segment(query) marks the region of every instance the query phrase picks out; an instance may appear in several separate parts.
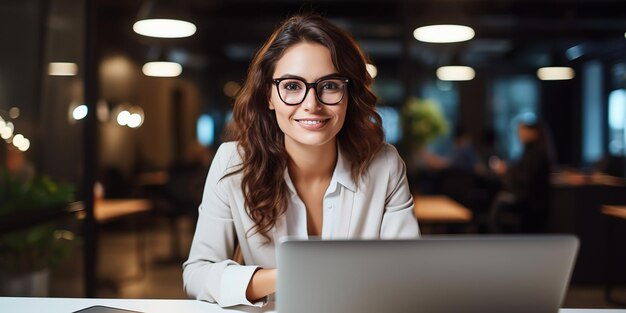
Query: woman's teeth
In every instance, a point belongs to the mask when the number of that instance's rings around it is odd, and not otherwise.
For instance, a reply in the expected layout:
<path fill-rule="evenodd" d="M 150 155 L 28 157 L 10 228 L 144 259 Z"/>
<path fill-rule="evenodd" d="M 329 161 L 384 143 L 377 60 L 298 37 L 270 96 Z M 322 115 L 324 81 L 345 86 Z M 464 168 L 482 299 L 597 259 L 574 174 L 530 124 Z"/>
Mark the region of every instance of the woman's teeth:
<path fill-rule="evenodd" d="M 324 122 L 321 120 L 301 120 L 300 122 L 304 124 L 311 125 L 318 124 Z"/>

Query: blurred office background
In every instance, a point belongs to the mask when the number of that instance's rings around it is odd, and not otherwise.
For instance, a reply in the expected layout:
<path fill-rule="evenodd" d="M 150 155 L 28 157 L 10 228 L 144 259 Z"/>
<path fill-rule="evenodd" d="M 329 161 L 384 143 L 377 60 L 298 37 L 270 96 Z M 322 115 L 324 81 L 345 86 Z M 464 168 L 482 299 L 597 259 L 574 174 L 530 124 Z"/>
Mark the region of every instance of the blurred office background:
<path fill-rule="evenodd" d="M 421 196 L 444 195 L 473 213 L 469 221 L 447 225 L 422 225 L 424 233 L 525 233 L 518 211 L 511 209 L 494 219 L 509 174 L 498 170 L 503 163 L 512 168 L 522 158 L 525 148 L 518 135 L 518 124 L 541 122 L 545 131 L 550 163 L 548 192 L 530 195 L 542 200 L 541 233 L 577 233 L 582 243 L 566 306 L 611 307 L 626 299 L 626 277 L 625 220 L 603 212 L 626 204 L 626 13 L 623 0 L 540 0 L 309 1 L 197 0 L 175 1 L 125 0 L 1 0 L 0 5 L 0 174 L 0 275 L 1 295 L 33 295 L 31 287 L 17 276 L 26 272 L 46 283 L 35 294 L 74 297 L 84 296 L 182 298 L 181 266 L 190 243 L 205 176 L 231 116 L 232 104 L 254 53 L 281 20 L 294 13 L 314 11 L 324 15 L 353 34 L 369 59 L 387 140 L 398 148 L 405 160 L 410 184 L 418 202 Z M 168 34 L 142 35 L 133 29 L 136 21 L 152 18 L 172 18 L 192 23 L 191 32 L 179 38 L 159 38 Z M 474 34 L 462 41 L 442 43 L 418 38 L 417 28 L 440 23 L 470 26 Z M 166 62 L 172 72 L 155 72 L 152 62 Z M 610 298 L 603 297 L 606 283 L 616 283 Z M 544 76 L 549 67 L 559 67 L 561 76 Z M 446 77 L 444 66 L 464 66 Z M 459 151 L 467 152 L 465 162 L 455 163 Z M 445 37 L 438 31 L 435 40 Z"/>

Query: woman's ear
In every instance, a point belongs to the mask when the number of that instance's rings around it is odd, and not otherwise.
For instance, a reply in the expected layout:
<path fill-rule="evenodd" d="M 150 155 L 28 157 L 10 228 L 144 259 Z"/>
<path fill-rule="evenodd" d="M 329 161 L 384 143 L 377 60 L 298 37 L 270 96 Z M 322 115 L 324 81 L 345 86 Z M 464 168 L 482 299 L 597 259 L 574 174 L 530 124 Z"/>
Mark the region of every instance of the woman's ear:
<path fill-rule="evenodd" d="M 275 106 L 273 104 L 271 99 L 271 95 L 269 95 L 267 100 L 268 102 L 268 106 L 270 110 L 275 110 Z"/>

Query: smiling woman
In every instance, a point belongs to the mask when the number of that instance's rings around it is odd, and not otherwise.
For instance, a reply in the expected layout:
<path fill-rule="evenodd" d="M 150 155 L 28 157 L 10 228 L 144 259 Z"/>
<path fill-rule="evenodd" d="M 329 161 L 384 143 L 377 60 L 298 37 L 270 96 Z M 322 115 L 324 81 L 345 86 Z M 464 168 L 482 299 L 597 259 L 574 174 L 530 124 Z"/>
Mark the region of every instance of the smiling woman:
<path fill-rule="evenodd" d="M 291 17 L 277 28 L 253 59 L 247 78 L 236 100 L 233 115 L 235 142 L 224 143 L 217 152 L 208 175 L 189 258 L 185 263 L 183 276 L 186 292 L 193 297 L 227 306 L 239 304 L 262 305 L 267 296 L 273 294 L 276 288 L 276 243 L 286 236 L 305 238 L 315 236 L 324 239 L 372 239 L 417 238 L 419 231 L 413 211 L 413 202 L 405 174 L 405 166 L 394 147 L 384 143 L 381 118 L 375 110 L 376 98 L 370 88 L 372 80 L 366 69 L 366 59 L 352 36 L 320 16 L 306 15 Z M 237 244 L 246 265 L 234 261 Z"/>

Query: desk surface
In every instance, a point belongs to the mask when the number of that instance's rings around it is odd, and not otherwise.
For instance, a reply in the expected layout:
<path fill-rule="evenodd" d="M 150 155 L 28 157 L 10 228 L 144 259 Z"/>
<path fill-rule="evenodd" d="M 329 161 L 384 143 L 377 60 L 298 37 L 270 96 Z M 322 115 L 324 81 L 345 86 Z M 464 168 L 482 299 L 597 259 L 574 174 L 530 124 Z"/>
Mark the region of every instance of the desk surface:
<path fill-rule="evenodd" d="M 460 204 L 446 196 L 440 195 L 414 195 L 415 206 L 414 207 L 415 212 L 418 222 L 423 223 L 467 223 L 471 221 L 472 217 L 472 212 Z"/>
<path fill-rule="evenodd" d="M 255 312 L 276 313 L 271 303 L 264 308 L 248 307 L 236 307 L 224 309 L 214 304 L 193 300 L 138 299 L 96 299 L 74 298 L 40 298 L 18 297 L 0 297 L 0 308 L 5 312 L 38 313 L 44 312 L 49 313 L 68 313 L 83 309 L 95 305 L 101 305 L 149 313 L 169 313 L 173 312 L 182 313 L 218 313 L 222 312 L 237 313 L 257 313 Z M 626 313 L 626 310 L 604 309 L 561 309 L 558 313 Z"/>

